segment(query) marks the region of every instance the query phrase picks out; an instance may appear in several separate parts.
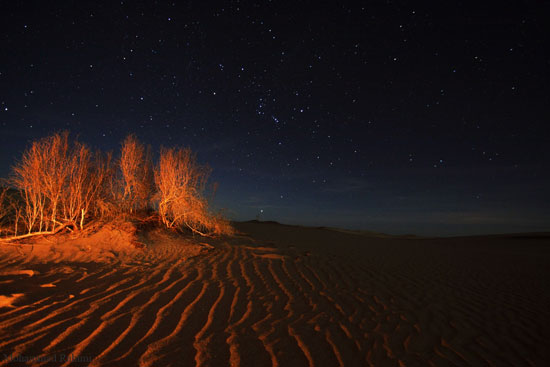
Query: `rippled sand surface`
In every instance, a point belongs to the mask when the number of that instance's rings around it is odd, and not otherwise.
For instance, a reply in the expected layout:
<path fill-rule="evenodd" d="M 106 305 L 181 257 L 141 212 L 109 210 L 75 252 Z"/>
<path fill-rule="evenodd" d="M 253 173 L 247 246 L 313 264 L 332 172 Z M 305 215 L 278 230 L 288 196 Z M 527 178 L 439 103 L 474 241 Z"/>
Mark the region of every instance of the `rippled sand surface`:
<path fill-rule="evenodd" d="M 73 243 L 71 250 L 56 250 L 61 244 L 17 248 L 4 245 L 0 250 L 0 365 L 90 366 L 545 366 L 550 360 L 547 348 L 550 343 L 550 238 L 545 236 L 504 236 L 445 239 L 411 239 L 387 238 L 366 234 L 258 223 L 236 224 L 241 234 L 233 238 L 213 240 L 189 239 L 155 231 L 143 235 L 144 249 L 119 245 L 129 240 L 121 235 L 103 236 Z M 32 362 L 18 362 L 5 356 L 36 357 Z M 74 358 L 60 361 L 62 355 Z"/>

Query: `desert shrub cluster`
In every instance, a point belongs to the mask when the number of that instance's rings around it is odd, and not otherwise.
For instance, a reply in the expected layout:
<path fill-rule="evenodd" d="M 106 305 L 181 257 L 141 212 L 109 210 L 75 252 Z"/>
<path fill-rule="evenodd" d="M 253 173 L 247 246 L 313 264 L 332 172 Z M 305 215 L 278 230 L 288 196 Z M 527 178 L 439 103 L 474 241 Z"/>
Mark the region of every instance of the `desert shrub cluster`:
<path fill-rule="evenodd" d="M 0 193 L 0 226 L 3 236 L 19 237 L 37 234 L 52 234 L 64 229 L 81 232 L 91 220 L 105 221 L 123 217 L 155 218 L 163 225 L 169 228 L 183 230 L 187 229 L 204 236 L 229 234 L 233 231 L 228 222 L 220 216 L 211 212 L 206 193 L 210 169 L 198 163 L 195 156 L 188 148 L 161 148 L 157 163 L 153 160 L 151 148 L 140 143 L 135 136 L 130 135 L 122 142 L 120 152 L 116 159 L 112 152 L 92 151 L 86 144 L 71 138 L 69 132 L 60 132 L 31 143 L 12 168 L 11 176 L 4 181 Z"/>

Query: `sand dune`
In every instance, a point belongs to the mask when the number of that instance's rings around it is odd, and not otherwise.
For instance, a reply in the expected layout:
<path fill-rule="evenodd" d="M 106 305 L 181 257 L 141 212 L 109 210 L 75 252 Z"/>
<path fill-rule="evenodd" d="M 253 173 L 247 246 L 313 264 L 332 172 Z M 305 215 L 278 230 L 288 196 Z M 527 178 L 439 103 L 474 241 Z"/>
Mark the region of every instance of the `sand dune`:
<path fill-rule="evenodd" d="M 245 234 L 229 239 L 203 242 L 178 238 L 158 232 L 147 233 L 139 240 L 148 245 L 143 249 L 115 248 L 110 253 L 107 242 L 95 251 L 57 251 L 57 255 L 44 261 L 51 248 L 33 255 L 27 249 L 1 248 L 0 262 L 0 365 L 73 366 L 451 366 L 543 366 L 550 360 L 546 347 L 550 336 L 550 298 L 547 292 L 550 243 L 547 238 L 532 238 L 394 239 L 328 230 L 245 222 L 236 226 Z M 31 363 L 18 362 L 5 356 L 35 358 Z M 94 245 L 93 240 L 78 244 L 81 249 Z"/>

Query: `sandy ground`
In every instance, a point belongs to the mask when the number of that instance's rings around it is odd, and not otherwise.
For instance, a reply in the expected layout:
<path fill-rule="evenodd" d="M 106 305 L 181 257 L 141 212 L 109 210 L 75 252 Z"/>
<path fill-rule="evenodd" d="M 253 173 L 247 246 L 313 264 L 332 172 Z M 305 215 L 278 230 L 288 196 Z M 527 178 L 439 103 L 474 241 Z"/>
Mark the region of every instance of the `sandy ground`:
<path fill-rule="evenodd" d="M 407 239 L 265 223 L 236 223 L 241 235 L 221 240 L 188 239 L 157 230 L 140 234 L 144 249 L 134 248 L 130 234 L 109 227 L 86 239 L 43 241 L 31 247 L 0 246 L 0 365 L 19 366 L 343 366 L 549 366 L 550 324 L 550 237 L 545 235 L 476 237 L 447 239 Z"/>

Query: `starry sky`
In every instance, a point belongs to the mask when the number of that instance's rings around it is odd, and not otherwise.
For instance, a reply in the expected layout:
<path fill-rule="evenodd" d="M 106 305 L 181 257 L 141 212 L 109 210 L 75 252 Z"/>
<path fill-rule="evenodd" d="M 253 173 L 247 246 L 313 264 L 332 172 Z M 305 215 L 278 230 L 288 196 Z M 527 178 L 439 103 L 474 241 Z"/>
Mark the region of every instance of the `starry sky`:
<path fill-rule="evenodd" d="M 96 149 L 116 150 L 128 132 L 154 147 L 181 145 L 193 148 L 200 161 L 213 167 L 212 180 L 220 184 L 213 204 L 235 220 L 263 219 L 295 224 L 363 229 L 398 234 L 449 235 L 550 230 L 549 110 L 550 90 L 549 25 L 549 2 L 507 2 L 496 7 L 469 6 L 462 2 L 423 2 L 422 7 L 406 1 L 333 2 L 235 1 L 218 2 L 108 1 L 5 1 L 0 8 L 0 176 L 7 177 L 12 163 L 31 141 L 65 128 Z"/>

